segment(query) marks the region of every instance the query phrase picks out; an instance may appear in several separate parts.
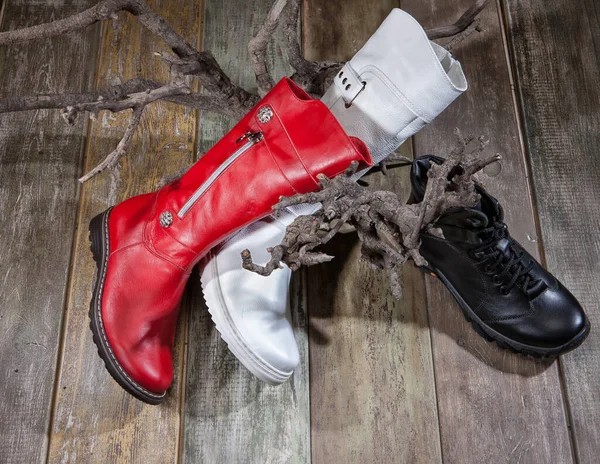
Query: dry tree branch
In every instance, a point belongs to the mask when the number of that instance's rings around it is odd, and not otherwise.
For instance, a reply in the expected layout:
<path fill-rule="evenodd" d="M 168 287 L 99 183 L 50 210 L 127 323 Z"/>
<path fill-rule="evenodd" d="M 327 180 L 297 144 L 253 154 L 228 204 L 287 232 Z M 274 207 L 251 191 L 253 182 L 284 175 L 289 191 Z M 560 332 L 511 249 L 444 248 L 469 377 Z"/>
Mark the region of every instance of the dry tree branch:
<path fill-rule="evenodd" d="M 388 167 L 404 166 L 412 164 L 412 159 L 409 158 L 399 153 L 393 153 L 382 161 L 376 166 L 369 171 L 369 173 L 377 172 L 379 170 L 383 175 L 387 175 Z"/>
<path fill-rule="evenodd" d="M 401 295 L 400 267 L 410 258 L 419 266 L 428 264 L 419 252 L 421 232 L 442 233 L 435 226 L 435 221 L 446 211 L 452 208 L 473 206 L 479 199 L 473 179 L 475 173 L 499 159 L 498 155 L 484 159 L 477 158 L 488 142 L 481 139 L 479 147 L 471 152 L 466 151 L 473 137 L 462 137 L 457 129 L 458 144 L 441 165 L 433 164 L 428 173 L 428 180 L 423 201 L 413 204 L 405 204 L 395 193 L 387 191 L 369 191 L 349 178 L 356 172 L 357 164 L 353 164 L 346 174 L 331 180 L 322 175 L 319 179 L 323 190 L 306 194 L 283 198 L 273 209 L 278 210 L 297 204 L 321 202 L 324 208 L 314 214 L 297 218 L 287 229 L 281 244 L 269 249 L 272 258 L 263 267 L 254 263 L 249 249 L 242 252 L 242 266 L 261 275 L 268 275 L 284 263 L 293 270 L 331 260 L 332 256 L 316 251 L 317 247 L 329 241 L 346 225 L 354 226 L 360 239 L 362 255 L 372 265 L 385 270 L 388 275 L 393 293 L 398 299 Z"/>
<path fill-rule="evenodd" d="M 468 37 L 475 31 L 481 32 L 480 25 L 480 18 L 475 18 L 471 24 L 464 30 L 452 37 L 453 38 L 443 45 L 449 51 L 454 50 L 458 44 L 459 44 Z"/>
<path fill-rule="evenodd" d="M 256 78 L 259 96 L 263 97 L 275 84 L 274 80 L 270 74 L 267 63 L 267 46 L 273 34 L 278 27 L 281 14 L 289 0 L 276 0 L 274 4 L 270 10 L 264 23 L 255 36 L 248 42 L 248 50 Z"/>
<path fill-rule="evenodd" d="M 231 112 L 235 112 L 240 117 L 258 101 L 257 96 L 232 83 L 229 77 L 224 73 L 210 52 L 200 52 L 188 43 L 183 37 L 173 30 L 163 17 L 156 13 L 142 0 L 103 0 L 95 6 L 67 18 L 22 29 L 0 33 L 0 45 L 7 45 L 37 39 L 47 38 L 83 29 L 98 22 L 114 18 L 118 12 L 125 11 L 137 17 L 143 25 L 162 40 L 180 60 L 176 65 L 176 71 L 184 75 L 193 75 L 197 77 L 205 89 L 231 107 Z"/>
<path fill-rule="evenodd" d="M 300 18 L 300 7 L 302 0 L 289 0 L 288 5 L 283 14 L 281 19 L 283 31 L 289 63 L 295 71 L 291 78 L 305 89 L 308 93 L 320 96 L 323 95 L 336 73 L 343 63 L 328 61 L 309 61 L 304 58 L 298 38 L 298 25 Z"/>
<path fill-rule="evenodd" d="M 454 24 L 433 28 L 426 30 L 429 40 L 434 40 L 442 38 L 454 36 L 462 32 L 470 26 L 485 7 L 489 4 L 490 0 L 476 0 L 473 4 Z"/>
<path fill-rule="evenodd" d="M 162 85 L 148 79 L 135 78 L 125 82 L 125 83 L 112 86 L 98 92 L 88 92 L 76 94 L 42 94 L 4 98 L 0 98 L 0 113 L 44 109 L 60 109 L 70 106 L 102 100 L 117 99 L 126 98 L 129 93 L 141 92 L 147 89 L 155 89 Z"/>
<path fill-rule="evenodd" d="M 187 87 L 173 86 L 163 86 L 152 90 L 148 89 L 146 91 L 129 94 L 126 98 L 118 100 L 109 100 L 101 99 L 97 101 L 88 103 L 80 103 L 66 107 L 71 111 L 87 111 L 95 114 L 101 110 L 109 110 L 114 113 L 129 109 L 145 106 L 157 100 L 168 98 L 172 96 L 188 95 L 192 92 Z"/>
<path fill-rule="evenodd" d="M 0 113 L 45 109 L 65 109 L 69 107 L 87 107 L 99 110 L 104 109 L 116 112 L 123 109 L 121 101 L 137 93 L 160 88 L 165 86 L 149 79 L 134 78 L 124 83 L 108 87 L 98 92 L 89 92 L 69 94 L 40 94 L 17 97 L 0 98 Z M 219 98 L 188 90 L 181 94 L 163 95 L 158 99 L 200 110 L 218 113 L 234 118 L 238 116 L 238 113 L 225 104 Z M 111 102 L 115 103 L 114 110 L 110 108 Z"/>
<path fill-rule="evenodd" d="M 298 36 L 298 28 L 301 0 L 276 0 L 263 25 L 248 46 L 260 95 L 248 92 L 232 82 L 209 51 L 198 51 L 170 26 L 163 17 L 156 13 L 142 0 L 102 0 L 93 7 L 66 18 L 47 23 L 12 31 L 0 32 L 0 46 L 47 38 L 80 30 L 102 21 L 116 18 L 118 12 L 125 11 L 134 16 L 148 29 L 168 46 L 174 54 L 157 53 L 169 66 L 171 74 L 171 83 L 161 84 L 148 79 L 137 78 L 99 91 L 75 94 L 30 95 L 0 99 L 0 113 L 42 109 L 61 109 L 63 118 L 69 124 L 73 124 L 79 112 L 88 111 L 94 116 L 101 110 L 117 112 L 132 108 L 134 115 L 119 145 L 100 166 L 81 178 L 82 182 L 104 170 L 117 165 L 119 158 L 125 154 L 144 107 L 153 101 L 164 100 L 198 109 L 222 113 L 238 121 L 274 84 L 266 60 L 267 45 L 277 27 L 282 26 L 289 60 L 296 73 L 291 77 L 311 94 L 322 95 L 342 63 L 328 62 L 315 62 L 306 60 L 302 53 Z M 428 38 L 433 39 L 459 34 L 473 24 L 478 15 L 490 0 L 476 0 L 472 7 L 466 11 L 454 25 L 427 30 Z M 184 76 L 191 76 L 197 80 L 208 94 L 192 92 L 184 86 Z M 385 172 L 385 163 L 380 169 Z"/>
<path fill-rule="evenodd" d="M 106 101 L 102 100 L 92 103 L 85 103 L 67 107 L 63 111 L 63 116 L 69 124 L 73 124 L 74 119 L 79 111 L 88 111 L 94 114 L 103 109 L 107 109 L 113 112 L 118 112 L 128 109 L 133 109 L 132 117 L 121 140 L 115 150 L 108 154 L 106 158 L 97 166 L 79 179 L 79 183 L 83 183 L 107 169 L 111 169 L 116 167 L 121 157 L 126 154 L 132 139 L 133 135 L 139 124 L 144 108 L 151 102 L 171 96 L 190 94 L 190 90 L 186 87 L 180 86 L 164 86 L 153 90 L 131 94 L 125 99 L 113 101 Z"/>

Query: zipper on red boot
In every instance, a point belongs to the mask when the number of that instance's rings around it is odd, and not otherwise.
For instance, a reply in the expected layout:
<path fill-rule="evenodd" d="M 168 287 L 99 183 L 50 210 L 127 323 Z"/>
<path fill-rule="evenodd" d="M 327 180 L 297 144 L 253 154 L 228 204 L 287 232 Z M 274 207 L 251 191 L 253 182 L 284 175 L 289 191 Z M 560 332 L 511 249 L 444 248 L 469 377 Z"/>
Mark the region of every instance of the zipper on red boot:
<path fill-rule="evenodd" d="M 180 219 L 183 218 L 195 203 L 227 168 L 238 158 L 254 145 L 263 140 L 263 133 L 259 131 L 254 133 L 248 132 L 240 137 L 235 143 L 240 143 L 247 139 L 246 143 L 238 149 L 225 160 L 211 175 L 206 181 L 202 183 L 199 187 L 182 207 L 177 214 Z"/>

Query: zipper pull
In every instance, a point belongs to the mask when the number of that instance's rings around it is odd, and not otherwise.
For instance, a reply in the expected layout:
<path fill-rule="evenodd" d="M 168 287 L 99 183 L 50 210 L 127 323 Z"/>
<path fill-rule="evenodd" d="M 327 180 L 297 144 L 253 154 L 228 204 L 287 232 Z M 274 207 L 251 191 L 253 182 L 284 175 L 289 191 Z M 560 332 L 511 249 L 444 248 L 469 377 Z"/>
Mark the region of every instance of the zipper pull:
<path fill-rule="evenodd" d="M 236 141 L 236 143 L 240 143 L 246 139 L 248 139 L 249 142 L 256 143 L 262 140 L 263 138 L 263 133 L 261 131 L 253 133 L 249 131 L 248 132 L 244 134 L 239 138 Z"/>

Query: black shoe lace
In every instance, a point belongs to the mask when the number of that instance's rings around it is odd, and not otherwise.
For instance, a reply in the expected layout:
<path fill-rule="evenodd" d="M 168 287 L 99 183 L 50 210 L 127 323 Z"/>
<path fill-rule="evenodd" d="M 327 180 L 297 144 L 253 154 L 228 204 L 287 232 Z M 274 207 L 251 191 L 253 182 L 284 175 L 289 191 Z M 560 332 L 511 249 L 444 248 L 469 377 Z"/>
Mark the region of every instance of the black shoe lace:
<path fill-rule="evenodd" d="M 492 281 L 499 286 L 502 294 L 508 294 L 515 285 L 520 281 L 525 292 L 537 285 L 540 280 L 534 279 L 530 273 L 534 266 L 533 260 L 527 260 L 524 251 L 515 249 L 513 239 L 509 237 L 507 227 L 505 223 L 501 221 L 495 221 L 491 226 L 484 229 L 480 232 L 480 237 L 485 241 L 481 246 L 470 250 L 470 255 L 481 263 L 488 262 L 484 268 L 484 271 L 493 275 Z M 506 254 L 496 247 L 496 243 L 504 239 L 508 240 L 507 248 L 508 252 Z M 509 281 L 504 282 L 510 271 L 511 275 Z"/>

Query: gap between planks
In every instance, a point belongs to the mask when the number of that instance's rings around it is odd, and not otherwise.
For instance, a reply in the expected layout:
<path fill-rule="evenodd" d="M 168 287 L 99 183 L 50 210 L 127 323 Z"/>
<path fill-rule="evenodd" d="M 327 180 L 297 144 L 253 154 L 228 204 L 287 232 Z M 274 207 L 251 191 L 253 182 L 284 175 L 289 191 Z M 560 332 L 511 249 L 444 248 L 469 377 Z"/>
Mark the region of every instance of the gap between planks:
<path fill-rule="evenodd" d="M 518 97 L 519 87 L 519 81 L 515 71 L 515 58 L 510 46 L 511 39 L 508 30 L 508 19 L 505 3 L 501 0 L 495 0 L 497 4 L 498 12 L 507 64 L 515 114 L 515 119 L 519 137 L 520 146 L 525 158 L 525 170 L 527 178 L 527 185 L 532 204 L 533 217 L 537 241 L 539 257 L 539 261 L 547 270 L 547 263 L 545 253 L 535 188 L 533 181 L 531 160 L 524 130 L 524 121 L 525 115 L 520 101 Z M 561 363 L 561 358 L 556 359 L 560 390 L 563 401 L 563 405 L 566 421 L 573 462 L 577 462 L 576 455 L 576 445 L 572 425 L 572 416 L 569 403 L 569 399 L 567 394 L 563 369 Z"/>

